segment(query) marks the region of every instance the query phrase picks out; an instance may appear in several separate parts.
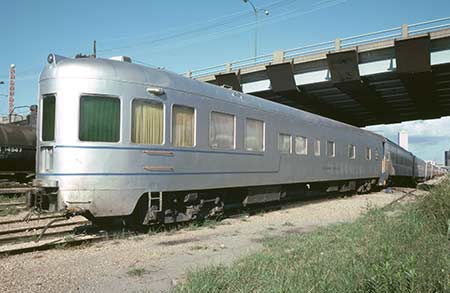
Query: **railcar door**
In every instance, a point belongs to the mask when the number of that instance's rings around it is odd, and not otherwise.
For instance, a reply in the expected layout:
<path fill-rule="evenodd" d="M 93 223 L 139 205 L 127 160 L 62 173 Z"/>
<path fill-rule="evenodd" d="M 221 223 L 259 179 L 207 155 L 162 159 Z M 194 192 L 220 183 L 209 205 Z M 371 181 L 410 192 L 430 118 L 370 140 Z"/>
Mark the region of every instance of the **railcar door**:
<path fill-rule="evenodd" d="M 386 142 L 383 142 L 382 145 L 382 150 L 383 154 L 382 161 L 381 176 L 382 182 L 380 182 L 384 185 L 386 185 L 386 181 L 389 176 L 388 171 L 390 169 L 389 166 L 389 162 L 390 156 L 388 148 L 386 148 Z"/>

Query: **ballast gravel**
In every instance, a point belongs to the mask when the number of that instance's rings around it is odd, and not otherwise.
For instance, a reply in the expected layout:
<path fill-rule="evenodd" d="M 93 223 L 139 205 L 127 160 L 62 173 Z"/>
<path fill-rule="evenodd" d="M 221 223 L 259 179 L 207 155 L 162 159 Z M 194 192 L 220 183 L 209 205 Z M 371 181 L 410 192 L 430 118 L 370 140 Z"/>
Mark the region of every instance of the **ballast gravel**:
<path fill-rule="evenodd" d="M 173 232 L 164 232 L 151 235 L 140 235 L 125 239 L 120 238 L 78 247 L 55 249 L 0 258 L 0 292 L 155 292 L 169 292 L 177 282 L 182 281 L 188 270 L 207 265 L 223 263 L 228 264 L 240 257 L 262 248 L 261 240 L 267 237 L 308 232 L 318 227 L 336 223 L 354 220 L 369 208 L 384 206 L 403 196 L 412 189 L 394 189 L 393 193 L 379 192 L 370 194 L 323 200 L 314 200 L 292 204 L 280 210 L 249 216 L 236 217 L 224 220 L 212 227 L 186 228 Z M 415 194 L 424 193 L 417 190 Z"/>

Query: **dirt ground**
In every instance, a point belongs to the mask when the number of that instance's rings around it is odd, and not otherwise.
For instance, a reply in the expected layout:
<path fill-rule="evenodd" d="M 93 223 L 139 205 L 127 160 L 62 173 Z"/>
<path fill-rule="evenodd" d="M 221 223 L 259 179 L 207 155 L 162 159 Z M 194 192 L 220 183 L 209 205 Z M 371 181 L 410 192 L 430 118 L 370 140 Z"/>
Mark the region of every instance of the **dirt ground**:
<path fill-rule="evenodd" d="M 114 239 L 80 247 L 64 248 L 0 258 L 0 292 L 71 292 L 75 291 L 90 292 L 169 292 L 177 282 L 182 281 L 188 270 L 207 265 L 223 263 L 228 264 L 242 256 L 262 248 L 261 240 L 267 237 L 308 232 L 320 226 L 353 220 L 370 207 L 378 207 L 383 206 L 404 195 L 400 190 L 393 193 L 378 192 L 366 195 L 356 195 L 351 197 L 311 201 L 292 204 L 279 210 L 251 216 L 244 216 L 224 220 L 215 226 L 197 228 L 190 226 L 177 231 L 135 236 L 127 239 Z"/>

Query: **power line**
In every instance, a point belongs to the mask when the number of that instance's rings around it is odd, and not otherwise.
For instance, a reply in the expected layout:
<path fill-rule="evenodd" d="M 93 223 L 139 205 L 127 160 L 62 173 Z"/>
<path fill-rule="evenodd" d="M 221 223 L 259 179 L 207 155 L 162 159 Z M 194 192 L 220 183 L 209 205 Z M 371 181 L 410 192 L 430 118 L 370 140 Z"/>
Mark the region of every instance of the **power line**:
<path fill-rule="evenodd" d="M 105 42 L 135 38 L 141 38 L 140 41 L 123 46 L 112 47 L 103 49 L 96 51 L 105 53 L 119 50 L 143 47 L 151 45 L 155 48 L 160 48 L 164 46 L 169 46 L 171 40 L 181 40 L 174 47 L 172 43 L 170 48 L 174 48 L 204 41 L 212 40 L 225 35 L 230 35 L 250 30 L 255 27 L 257 21 L 241 22 L 252 15 L 251 11 L 240 11 L 206 20 L 201 22 L 196 22 L 188 25 L 188 31 L 185 26 L 168 29 L 163 32 L 153 33 L 136 36 L 125 37 L 113 39 L 101 39 L 97 42 Z M 267 3 L 263 8 L 272 10 L 271 13 L 272 17 L 263 19 L 258 24 L 263 25 L 272 24 L 287 20 L 297 16 L 306 14 L 338 5 L 346 2 L 350 0 L 321 0 L 312 4 L 311 9 L 303 10 L 299 7 L 295 7 L 299 2 L 299 0 L 280 0 Z M 17 72 L 18 81 L 32 79 L 38 75 L 43 66 L 43 63 L 39 63 Z M 146 63 L 133 58 L 136 62 L 146 66 L 155 67 L 157 66 Z M 0 75 L 0 79 L 7 79 L 10 75 Z M 227 25 L 240 22 L 239 24 L 229 27 Z M 173 32 L 169 36 L 165 32 Z M 149 36 L 156 36 L 149 40 Z"/>
<path fill-rule="evenodd" d="M 152 39 L 144 38 L 137 42 L 126 45 L 102 49 L 98 52 L 107 52 L 126 49 L 143 46 L 148 44 L 152 44 L 157 42 L 161 42 L 168 41 L 182 37 L 187 37 L 194 38 L 197 36 L 201 36 L 204 32 L 213 30 L 216 28 L 222 27 L 229 24 L 236 23 L 236 21 L 243 20 L 243 16 L 249 16 L 253 13 L 246 11 L 248 12 L 238 12 L 221 17 L 215 19 L 224 19 L 212 24 L 208 24 L 212 21 L 206 21 L 206 24 L 203 22 L 200 27 L 195 27 L 195 26 L 191 29 L 181 31 L 173 30 L 175 31 L 172 35 L 162 34 L 158 34 L 161 36 Z M 298 0 L 280 0 L 271 3 L 266 6 L 268 9 L 272 7 L 279 9 L 284 7 L 284 5 L 293 3 L 294 2 L 298 2 Z M 252 23 L 256 23 L 254 20 Z"/>
<path fill-rule="evenodd" d="M 250 30 L 255 27 L 257 21 L 252 21 L 224 29 L 220 31 L 214 31 L 202 34 L 197 37 L 195 36 L 188 36 L 184 35 L 181 41 L 177 42 L 176 46 L 171 45 L 171 48 L 174 48 L 191 44 L 198 42 L 212 40 L 225 35 L 230 35 Z M 264 19 L 258 24 L 264 25 L 282 22 L 297 16 L 311 13 L 320 10 L 332 7 L 350 1 L 348 0 L 323 0 L 313 4 L 312 8 L 305 10 L 293 9 L 282 12 L 274 17 Z M 153 40 L 153 43 L 143 42 L 138 45 L 127 46 L 127 48 L 142 47 L 152 45 L 152 49 L 165 46 L 163 38 L 158 40 Z"/>

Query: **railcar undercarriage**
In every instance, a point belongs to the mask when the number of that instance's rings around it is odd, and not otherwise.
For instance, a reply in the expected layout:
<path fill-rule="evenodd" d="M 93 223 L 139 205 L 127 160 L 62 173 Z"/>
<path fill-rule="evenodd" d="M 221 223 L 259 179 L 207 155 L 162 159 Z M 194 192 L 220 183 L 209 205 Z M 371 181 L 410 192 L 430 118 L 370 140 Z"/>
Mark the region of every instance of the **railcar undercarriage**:
<path fill-rule="evenodd" d="M 207 190 L 171 192 L 144 194 L 138 202 L 135 209 L 131 215 L 127 217 L 128 222 L 147 225 L 155 222 L 168 224 L 170 223 L 191 221 L 217 217 L 222 215 L 225 210 L 245 208 L 265 204 L 300 199 L 313 198 L 319 196 L 356 192 L 359 193 L 366 193 L 377 187 L 377 178 L 360 180 L 325 182 L 320 182 L 307 184 L 303 183 L 299 184 L 277 185 Z"/>
<path fill-rule="evenodd" d="M 155 192 L 145 193 L 140 197 L 132 214 L 120 217 L 96 217 L 88 210 L 73 208 L 68 209 L 58 205 L 58 187 L 41 187 L 27 197 L 28 207 L 41 211 L 50 211 L 54 212 L 63 209 L 67 217 L 81 215 L 99 225 L 107 225 L 120 219 L 125 225 L 147 225 L 155 223 L 167 224 L 220 217 L 227 209 L 244 209 L 248 207 L 263 206 L 268 203 L 272 203 L 305 199 L 311 199 L 315 197 L 347 193 L 366 193 L 377 187 L 378 178 L 369 179 L 320 182 L 262 186 L 219 189 L 199 190 L 168 192 Z"/>

